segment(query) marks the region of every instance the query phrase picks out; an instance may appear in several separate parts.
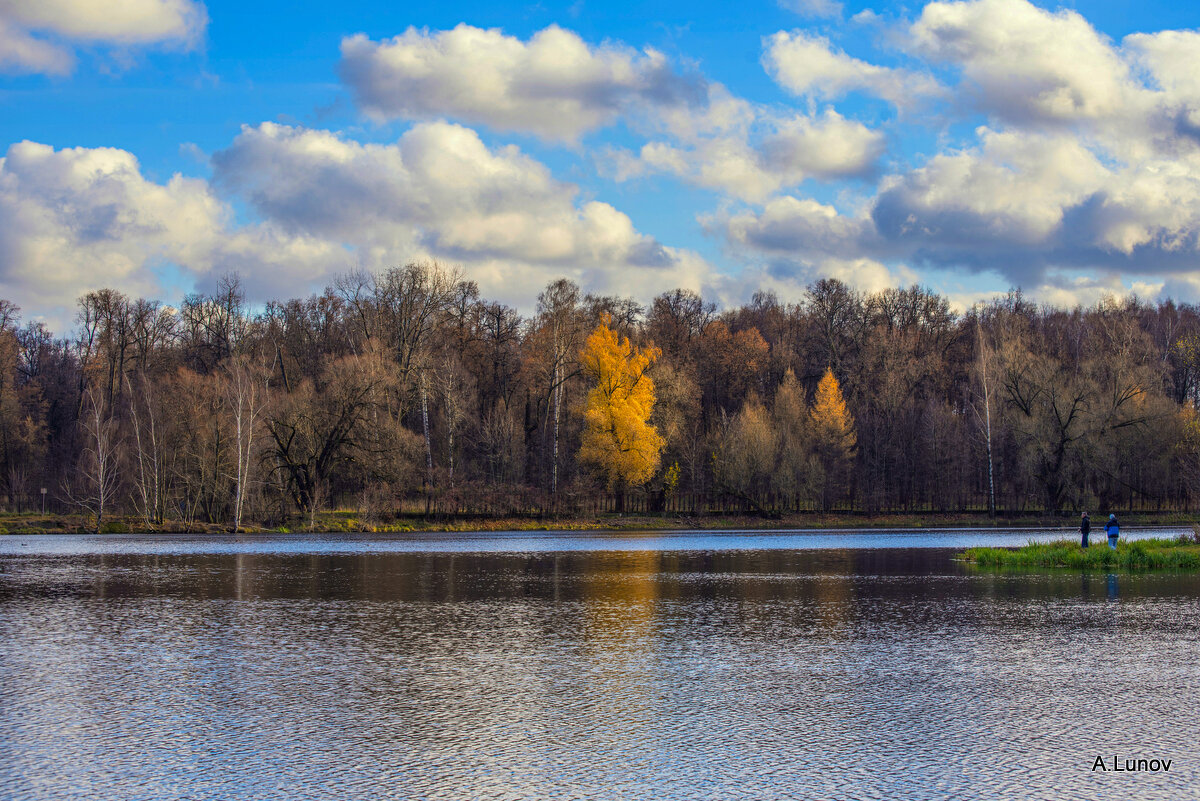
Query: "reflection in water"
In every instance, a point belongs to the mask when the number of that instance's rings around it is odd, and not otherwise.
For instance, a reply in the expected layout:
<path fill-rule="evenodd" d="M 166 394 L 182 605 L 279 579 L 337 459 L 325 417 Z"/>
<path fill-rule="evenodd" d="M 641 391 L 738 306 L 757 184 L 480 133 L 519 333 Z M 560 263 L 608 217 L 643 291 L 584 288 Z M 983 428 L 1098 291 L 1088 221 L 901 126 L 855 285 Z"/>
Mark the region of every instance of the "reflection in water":
<path fill-rule="evenodd" d="M 945 549 L 555 551 L 544 553 L 401 552 L 364 545 L 356 551 L 127 552 L 0 556 L 0 784 L 5 798 L 524 798 L 1103 797 L 1188 798 L 1198 776 L 1191 754 L 1200 726 L 1195 615 L 1200 578 L 1191 574 L 994 573 L 967 570 Z M 1090 771 L 1095 755 L 1175 758 L 1169 774 L 1114 776 Z"/>

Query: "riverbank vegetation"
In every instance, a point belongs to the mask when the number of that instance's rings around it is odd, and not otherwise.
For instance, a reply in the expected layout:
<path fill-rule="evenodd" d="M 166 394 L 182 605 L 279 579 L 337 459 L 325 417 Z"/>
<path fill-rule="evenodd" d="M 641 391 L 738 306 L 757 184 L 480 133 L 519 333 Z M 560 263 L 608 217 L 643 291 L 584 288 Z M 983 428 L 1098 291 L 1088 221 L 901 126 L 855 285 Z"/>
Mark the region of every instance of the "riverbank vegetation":
<path fill-rule="evenodd" d="M 810 512 L 769 517 L 753 514 L 669 515 L 608 513 L 585 517 L 548 514 L 541 516 L 424 515 L 415 502 L 411 510 L 382 520 L 366 518 L 357 508 L 321 511 L 311 518 L 297 516 L 285 524 L 268 525 L 249 521 L 239 530 L 246 533 L 376 533 L 515 531 L 629 531 L 734 530 L 780 531 L 785 530 L 893 530 L 994 528 L 1001 530 L 1024 529 L 1067 529 L 1062 517 L 1034 514 L 994 517 L 983 514 L 942 513 L 926 514 L 884 513 L 879 514 Z M 67 534 L 88 533 L 95 530 L 95 519 L 83 513 L 54 514 L 0 512 L 0 534 Z M 160 524 L 147 524 L 139 515 L 111 515 L 102 526 L 102 533 L 219 533 L 231 531 L 227 523 L 169 519 Z M 1123 520 L 1128 525 L 1151 527 L 1186 527 L 1195 516 L 1171 512 L 1136 514 Z"/>
<path fill-rule="evenodd" d="M 824 516 L 947 515 L 1061 520 L 1067 509 L 1184 513 L 1200 496 L 1200 312 L 1193 305 L 1108 299 L 1091 308 L 1061 309 L 1030 304 L 1018 291 L 957 314 L 946 298 L 918 287 L 862 294 L 835 280 L 820 280 L 795 299 L 759 292 L 746 305 L 721 309 L 685 289 L 662 294 L 645 307 L 631 298 L 589 295 L 565 279 L 551 284 L 521 310 L 480 296 L 474 284 L 438 264 L 411 264 L 378 274 L 349 273 L 310 298 L 248 300 L 236 277 L 226 277 L 211 293 L 189 295 L 177 308 L 103 289 L 81 297 L 72 331 L 59 336 L 0 301 L 0 509 L 83 516 L 91 528 L 132 519 L 142 529 L 314 528 L 334 510 L 347 510 L 365 527 L 409 526 L 414 516 L 445 526 L 455 521 L 523 520 L 532 525 L 638 517 L 702 522 L 749 515 L 769 525 Z"/>
<path fill-rule="evenodd" d="M 1048 543 L 1033 543 L 1018 549 L 994 548 L 970 548 L 959 557 L 980 566 L 1004 568 L 1034 568 L 1038 567 L 1084 569 L 1114 569 L 1137 570 L 1160 569 L 1200 569 L 1200 540 L 1189 536 L 1174 540 L 1154 539 L 1120 542 L 1116 550 L 1110 549 L 1105 541 L 1084 550 L 1077 541 L 1064 540 Z"/>

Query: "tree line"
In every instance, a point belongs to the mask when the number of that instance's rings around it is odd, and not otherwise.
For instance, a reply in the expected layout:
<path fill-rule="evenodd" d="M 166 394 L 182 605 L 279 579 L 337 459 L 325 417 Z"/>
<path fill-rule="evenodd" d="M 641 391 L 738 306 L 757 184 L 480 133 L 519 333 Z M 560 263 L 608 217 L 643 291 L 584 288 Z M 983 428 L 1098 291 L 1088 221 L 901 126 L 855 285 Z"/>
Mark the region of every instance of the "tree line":
<path fill-rule="evenodd" d="M 320 294 L 249 307 L 237 277 L 225 277 L 213 293 L 188 295 L 177 308 L 105 289 L 81 297 L 73 332 L 61 338 L 0 300 L 0 499 L 8 510 L 32 510 L 44 486 L 56 507 L 84 510 L 97 526 L 113 514 L 136 515 L 149 527 L 172 522 L 279 525 L 333 508 L 352 508 L 366 519 L 388 520 L 400 514 L 446 515 L 589 514 L 605 509 L 694 514 L 730 510 L 770 515 L 811 510 L 1052 512 L 1069 508 L 1185 509 L 1200 491 L 1200 310 L 1193 305 L 1109 298 L 1090 308 L 1064 309 L 1032 304 L 1018 290 L 958 314 L 945 297 L 918 286 L 863 294 L 834 279 L 819 280 L 792 301 L 761 291 L 745 306 L 721 310 L 687 289 L 664 293 L 645 306 L 630 298 L 586 294 L 567 279 L 548 284 L 528 314 L 486 298 L 455 270 L 435 263 L 413 263 L 383 272 L 342 275 Z"/>

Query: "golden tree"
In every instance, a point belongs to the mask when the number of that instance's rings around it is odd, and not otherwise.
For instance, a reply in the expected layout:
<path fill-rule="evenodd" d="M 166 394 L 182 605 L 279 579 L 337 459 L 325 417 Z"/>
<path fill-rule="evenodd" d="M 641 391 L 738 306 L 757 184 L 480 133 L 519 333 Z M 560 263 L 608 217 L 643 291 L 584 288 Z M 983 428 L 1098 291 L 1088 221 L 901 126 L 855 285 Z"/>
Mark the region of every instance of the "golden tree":
<path fill-rule="evenodd" d="M 664 441 L 654 426 L 648 422 L 655 403 L 654 381 L 645 373 L 648 367 L 661 353 L 656 347 L 635 348 L 627 338 L 620 338 L 609 326 L 610 320 L 606 317 L 588 338 L 579 354 L 582 372 L 596 382 L 588 394 L 584 411 L 584 428 L 579 456 L 580 462 L 593 466 L 621 496 L 625 487 L 642 485 L 652 477 L 658 467 Z"/>
<path fill-rule="evenodd" d="M 837 380 L 830 367 L 819 381 L 810 415 L 813 426 L 817 453 L 824 468 L 824 506 L 827 510 L 845 491 L 854 450 L 857 442 L 853 418 L 848 409 Z"/>

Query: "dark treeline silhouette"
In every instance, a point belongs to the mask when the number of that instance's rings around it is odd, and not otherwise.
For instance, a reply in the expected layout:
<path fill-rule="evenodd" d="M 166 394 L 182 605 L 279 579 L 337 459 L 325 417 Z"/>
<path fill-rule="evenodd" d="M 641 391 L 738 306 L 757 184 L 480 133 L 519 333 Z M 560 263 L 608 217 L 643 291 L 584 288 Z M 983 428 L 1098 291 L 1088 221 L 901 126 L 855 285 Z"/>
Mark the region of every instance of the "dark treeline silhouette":
<path fill-rule="evenodd" d="M 169 521 L 276 525 L 332 508 L 355 508 L 363 519 L 385 521 L 399 514 L 475 515 L 588 514 L 620 508 L 642 512 L 963 511 L 1050 512 L 1083 506 L 1101 509 L 1185 509 L 1200 486 L 1200 311 L 1195 306 L 1108 299 L 1091 308 L 1067 310 L 1031 304 L 1017 291 L 958 315 L 943 297 L 919 286 L 864 295 L 835 280 L 820 280 L 792 302 L 759 292 L 747 306 L 721 311 L 685 289 L 659 295 L 647 308 L 628 298 L 586 295 L 565 279 L 546 286 L 530 315 L 481 297 L 475 285 L 437 264 L 414 264 L 380 273 L 343 275 L 321 294 L 248 308 L 236 277 L 225 278 L 212 295 L 189 295 L 177 309 L 103 289 L 80 298 L 74 333 L 59 340 L 40 323 L 20 324 L 18 307 L 0 301 L 0 488 L 8 509 L 35 510 L 43 486 L 57 508 L 85 509 L 97 526 L 110 514 L 137 515 L 150 527 Z M 604 323 L 638 348 L 662 350 L 647 370 L 657 399 L 649 420 L 664 442 L 654 474 L 639 486 L 617 487 L 580 452 L 590 377 L 579 357 L 590 333 Z"/>

